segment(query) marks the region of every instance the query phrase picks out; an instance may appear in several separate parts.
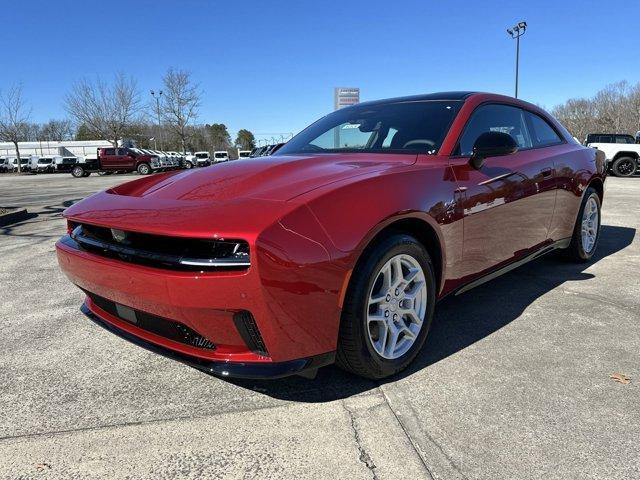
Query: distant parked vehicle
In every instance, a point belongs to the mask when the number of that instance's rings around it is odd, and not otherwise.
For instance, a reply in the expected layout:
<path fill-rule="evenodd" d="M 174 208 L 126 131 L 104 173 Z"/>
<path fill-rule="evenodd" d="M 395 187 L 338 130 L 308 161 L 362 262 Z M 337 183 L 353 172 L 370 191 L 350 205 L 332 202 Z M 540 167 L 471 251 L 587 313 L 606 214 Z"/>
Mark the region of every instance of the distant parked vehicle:
<path fill-rule="evenodd" d="M 196 166 L 196 157 L 190 152 L 186 152 L 182 157 L 182 167 L 186 169 L 188 169 L 192 168 Z"/>
<path fill-rule="evenodd" d="M 59 159 L 61 160 L 63 156 L 55 155 L 53 156 L 45 156 L 41 157 L 33 156 L 30 157 L 29 164 L 30 170 L 34 173 L 54 173 L 56 161 Z"/>
<path fill-rule="evenodd" d="M 214 151 L 213 160 L 214 163 L 218 163 L 227 161 L 229 160 L 229 156 L 227 151 Z"/>
<path fill-rule="evenodd" d="M 12 155 L 13 156 L 9 156 L 3 157 L 4 172 L 18 172 L 18 162 L 17 157 Z M 30 157 L 28 156 L 21 156 L 20 163 L 22 172 L 26 172 L 30 171 L 30 165 L 29 167 Z"/>
<path fill-rule="evenodd" d="M 68 156 L 55 156 L 54 159 L 54 173 L 70 173 L 75 165 L 75 164 L 84 159 L 84 157 Z"/>
<path fill-rule="evenodd" d="M 138 149 L 126 148 L 100 148 L 98 151 L 98 158 L 95 160 L 90 160 L 83 162 L 77 162 L 71 172 L 73 176 L 77 178 L 89 176 L 93 172 L 106 172 L 110 173 L 119 171 L 128 172 L 135 171 L 144 176 L 160 169 L 160 164 L 157 156 L 147 154 Z"/>
<path fill-rule="evenodd" d="M 208 151 L 198 151 L 200 152 L 195 152 L 196 164 L 196 166 L 200 167 L 207 166 L 211 164 L 210 156 Z"/>
<path fill-rule="evenodd" d="M 625 177 L 634 175 L 640 167 L 640 144 L 636 144 L 635 139 L 632 135 L 624 134 L 607 134 L 598 133 L 594 134 L 588 134 L 585 143 L 586 146 L 596 148 L 604 152 L 606 159 L 608 168 L 614 176 Z"/>
<path fill-rule="evenodd" d="M 252 150 L 238 150 L 238 159 L 245 159 L 249 158 L 252 152 Z"/>

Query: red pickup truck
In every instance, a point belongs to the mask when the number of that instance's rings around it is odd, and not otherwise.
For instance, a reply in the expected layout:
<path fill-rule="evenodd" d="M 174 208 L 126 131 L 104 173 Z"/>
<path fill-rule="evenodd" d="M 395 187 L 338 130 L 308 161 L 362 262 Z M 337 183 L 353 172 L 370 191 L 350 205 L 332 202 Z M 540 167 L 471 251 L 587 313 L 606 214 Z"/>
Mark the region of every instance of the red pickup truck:
<path fill-rule="evenodd" d="M 129 172 L 136 171 L 143 175 L 149 174 L 161 168 L 160 162 L 157 156 L 151 155 L 134 148 L 99 148 L 97 152 L 97 159 L 87 159 L 84 161 L 78 161 L 71 171 L 72 175 L 77 178 L 89 176 L 93 172 L 114 172 L 118 171 Z"/>

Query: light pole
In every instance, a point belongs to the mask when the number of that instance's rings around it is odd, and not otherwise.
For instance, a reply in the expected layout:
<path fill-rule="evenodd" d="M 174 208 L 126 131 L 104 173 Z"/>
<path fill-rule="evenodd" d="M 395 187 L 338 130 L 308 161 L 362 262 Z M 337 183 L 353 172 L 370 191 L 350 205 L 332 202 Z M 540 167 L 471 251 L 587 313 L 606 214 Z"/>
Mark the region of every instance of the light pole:
<path fill-rule="evenodd" d="M 162 90 L 159 91 L 157 97 L 153 89 L 150 92 L 152 96 L 156 101 L 156 105 L 157 109 L 156 108 L 158 123 L 158 135 L 160 138 L 160 147 L 162 151 L 162 134 L 161 130 L 160 109 L 160 98 L 163 94 Z M 157 150 L 157 144 L 154 136 L 154 149 Z"/>
<path fill-rule="evenodd" d="M 519 66 L 519 46 L 520 38 L 525 32 L 528 24 L 524 21 L 518 22 L 518 24 L 511 28 L 507 29 L 507 33 L 511 36 L 511 38 L 516 40 L 516 64 L 515 87 L 515 98 L 518 98 L 518 88 Z"/>

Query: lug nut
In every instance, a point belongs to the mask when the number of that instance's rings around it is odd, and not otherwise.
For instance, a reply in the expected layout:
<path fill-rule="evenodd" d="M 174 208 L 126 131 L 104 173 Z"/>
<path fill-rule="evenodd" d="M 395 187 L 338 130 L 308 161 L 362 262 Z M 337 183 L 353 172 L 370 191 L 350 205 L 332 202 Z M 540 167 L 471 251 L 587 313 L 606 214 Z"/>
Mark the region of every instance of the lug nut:
<path fill-rule="evenodd" d="M 395 295 L 398 296 L 399 295 L 399 291 L 397 288 L 395 291 Z"/>
<path fill-rule="evenodd" d="M 398 315 L 396 314 L 393 315 L 393 320 L 396 321 L 398 317 Z"/>
<path fill-rule="evenodd" d="M 389 311 L 387 310 L 384 315 L 386 316 L 384 317 L 389 317 Z"/>
<path fill-rule="evenodd" d="M 391 298 L 390 294 L 387 294 L 386 299 L 388 302 Z"/>

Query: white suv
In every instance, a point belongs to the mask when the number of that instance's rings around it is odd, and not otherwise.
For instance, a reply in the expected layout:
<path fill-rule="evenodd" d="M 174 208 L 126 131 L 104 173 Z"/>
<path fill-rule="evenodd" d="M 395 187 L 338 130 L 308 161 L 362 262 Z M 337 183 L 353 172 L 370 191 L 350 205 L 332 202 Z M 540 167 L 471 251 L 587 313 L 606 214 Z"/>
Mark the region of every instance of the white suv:
<path fill-rule="evenodd" d="M 626 177 L 634 175 L 639 170 L 640 154 L 640 144 L 636 144 L 636 140 L 632 135 L 624 134 L 588 134 L 585 143 L 586 146 L 596 148 L 605 153 L 609 169 L 615 176 Z"/>
<path fill-rule="evenodd" d="M 214 152 L 213 161 L 215 163 L 224 162 L 229 160 L 229 156 L 227 151 L 216 151 Z"/>

